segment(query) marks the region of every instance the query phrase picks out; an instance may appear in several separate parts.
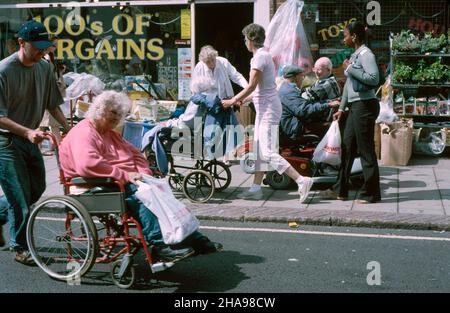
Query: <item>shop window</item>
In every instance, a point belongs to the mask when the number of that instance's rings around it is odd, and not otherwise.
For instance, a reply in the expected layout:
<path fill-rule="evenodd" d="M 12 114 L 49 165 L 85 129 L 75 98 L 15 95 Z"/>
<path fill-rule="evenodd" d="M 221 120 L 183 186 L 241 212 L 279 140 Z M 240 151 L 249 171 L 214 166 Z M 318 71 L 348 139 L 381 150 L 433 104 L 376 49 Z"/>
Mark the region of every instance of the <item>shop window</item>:
<path fill-rule="evenodd" d="M 49 7 L 47 0 L 45 7 L 34 9 L 0 8 L 1 21 L 0 26 L 1 35 L 0 40 L 1 58 L 6 57 L 14 51 L 17 40 L 15 36 L 22 22 L 28 19 L 33 18 L 44 23 L 51 34 L 59 37 L 56 59 L 66 65 L 67 71 L 92 74 L 100 78 L 109 88 L 122 89 L 127 88 L 125 76 L 144 75 L 157 85 L 161 98 L 177 100 L 179 90 L 183 88 L 183 98 L 190 96 L 188 88 L 191 66 L 179 68 L 180 55 L 187 65 L 190 60 L 190 11 L 187 5 L 97 7 L 93 5 L 88 7 Z M 148 82 L 144 87 L 149 88 Z"/>

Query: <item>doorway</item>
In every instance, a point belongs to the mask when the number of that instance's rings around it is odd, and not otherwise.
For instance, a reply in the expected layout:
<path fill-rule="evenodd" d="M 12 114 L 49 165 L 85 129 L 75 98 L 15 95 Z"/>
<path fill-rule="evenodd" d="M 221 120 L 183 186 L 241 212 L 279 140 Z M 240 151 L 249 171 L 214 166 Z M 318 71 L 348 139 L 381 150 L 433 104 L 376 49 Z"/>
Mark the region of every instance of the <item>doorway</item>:
<path fill-rule="evenodd" d="M 249 63 L 252 56 L 245 46 L 242 33 L 242 29 L 247 25 L 253 22 L 254 3 L 225 3 L 203 4 L 196 4 L 196 19 L 195 23 L 196 35 L 196 58 L 198 61 L 198 55 L 201 47 L 205 45 L 211 45 L 218 51 L 219 55 L 228 59 L 233 66 L 248 80 L 249 78 Z M 233 85 L 234 89 L 237 86 Z"/>

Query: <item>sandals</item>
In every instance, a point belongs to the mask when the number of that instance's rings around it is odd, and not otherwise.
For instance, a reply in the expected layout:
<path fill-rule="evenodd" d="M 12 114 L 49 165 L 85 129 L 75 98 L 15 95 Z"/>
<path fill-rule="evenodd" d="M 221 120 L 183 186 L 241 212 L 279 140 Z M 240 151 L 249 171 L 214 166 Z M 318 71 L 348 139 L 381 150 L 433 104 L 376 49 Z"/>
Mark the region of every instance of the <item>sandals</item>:
<path fill-rule="evenodd" d="M 32 258 L 30 252 L 26 250 L 22 250 L 17 252 L 16 251 L 15 260 L 16 261 L 25 265 L 30 266 L 36 265 L 36 264 Z"/>

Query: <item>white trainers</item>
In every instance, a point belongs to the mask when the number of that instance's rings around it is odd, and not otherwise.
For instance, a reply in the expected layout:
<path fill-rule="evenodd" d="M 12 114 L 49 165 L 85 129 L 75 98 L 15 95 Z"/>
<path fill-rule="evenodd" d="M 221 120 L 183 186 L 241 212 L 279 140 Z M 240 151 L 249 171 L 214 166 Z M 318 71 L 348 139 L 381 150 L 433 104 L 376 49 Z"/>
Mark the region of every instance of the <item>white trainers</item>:
<path fill-rule="evenodd" d="M 241 199 L 252 200 L 262 200 L 263 198 L 263 194 L 261 189 L 258 189 L 260 190 L 254 192 L 250 192 L 250 190 L 245 191 L 237 195 L 237 197 Z"/>
<path fill-rule="evenodd" d="M 299 186 L 298 191 L 298 192 L 300 196 L 300 202 L 303 203 L 307 198 L 310 190 L 313 184 L 313 180 L 311 178 L 307 177 L 303 177 L 302 183 L 297 186 Z"/>

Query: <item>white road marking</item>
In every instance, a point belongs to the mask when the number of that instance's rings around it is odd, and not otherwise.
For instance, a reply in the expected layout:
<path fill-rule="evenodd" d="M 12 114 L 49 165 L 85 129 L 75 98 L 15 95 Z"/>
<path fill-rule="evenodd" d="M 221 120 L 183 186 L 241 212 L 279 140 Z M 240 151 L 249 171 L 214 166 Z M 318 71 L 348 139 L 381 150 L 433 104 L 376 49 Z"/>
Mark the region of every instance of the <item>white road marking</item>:
<path fill-rule="evenodd" d="M 413 240 L 434 241 L 450 241 L 450 238 L 442 237 L 430 237 L 412 236 L 390 235 L 374 234 L 352 233 L 327 232 L 317 231 L 293 230 L 282 229 L 262 228 L 223 227 L 205 226 L 200 226 L 200 229 L 214 230 L 229 231 L 237 231 L 260 232 L 280 233 L 297 234 L 312 235 L 327 236 L 350 237 L 368 238 L 387 239 Z"/>
<path fill-rule="evenodd" d="M 364 238 L 387 239 L 411 240 L 434 241 L 446 241 L 450 242 L 450 238 L 442 237 L 433 237 L 413 236 L 391 235 L 374 234 L 354 233 L 325 232 L 319 231 L 294 230 L 284 229 L 262 228 L 227 227 L 200 226 L 200 229 L 224 231 L 237 231 L 258 232 L 281 233 L 310 235 L 325 236 L 350 237 Z M 65 218 L 54 218 L 46 217 L 48 218 L 39 217 L 36 219 L 42 219 L 54 221 L 65 221 Z M 98 221 L 94 221 L 95 224 L 102 224 Z"/>

